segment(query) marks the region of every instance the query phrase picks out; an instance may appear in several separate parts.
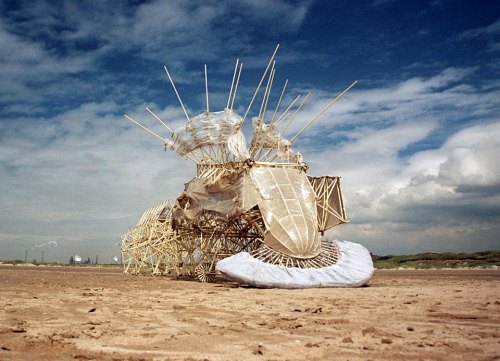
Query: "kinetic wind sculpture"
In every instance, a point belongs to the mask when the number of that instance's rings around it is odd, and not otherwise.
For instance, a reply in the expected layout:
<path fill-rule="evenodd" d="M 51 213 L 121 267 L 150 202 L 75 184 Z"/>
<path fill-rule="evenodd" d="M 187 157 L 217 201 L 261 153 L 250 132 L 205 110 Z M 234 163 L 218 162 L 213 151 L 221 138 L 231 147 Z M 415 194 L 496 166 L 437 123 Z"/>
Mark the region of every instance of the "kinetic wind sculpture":
<path fill-rule="evenodd" d="M 205 65 L 206 111 L 192 118 L 188 115 L 169 72 L 165 70 L 187 119 L 185 126 L 174 131 L 147 107 L 148 112 L 169 131 L 170 137 L 164 138 L 126 115 L 128 119 L 162 141 L 163 146 L 196 163 L 197 173 L 174 203 L 165 201 L 146 211 L 137 224 L 122 237 L 122 250 L 125 272 L 137 273 L 151 268 L 154 275 L 174 272 L 179 276 L 196 276 L 200 281 L 210 282 L 218 272 L 227 279 L 260 287 L 279 287 L 288 288 L 360 286 L 368 282 L 373 274 L 373 264 L 369 253 L 363 246 L 350 242 L 327 239 L 323 234 L 327 229 L 348 222 L 343 202 L 339 177 L 328 176 L 316 177 L 306 175 L 307 166 L 300 153 L 293 151 L 291 147 L 299 135 L 311 125 L 349 90 L 355 82 L 333 100 L 290 139 L 282 137 L 311 93 L 299 103 L 300 95 L 278 116 L 280 107 L 287 85 L 286 81 L 270 121 L 264 122 L 275 74 L 275 57 L 279 44 L 271 58 L 244 115 L 240 116 L 232 110 L 243 66 L 237 59 L 226 108 L 222 111 L 214 112 L 209 111 L 207 69 Z M 258 115 L 252 119 L 253 135 L 249 148 L 241 129 L 267 76 L 267 83 Z"/>

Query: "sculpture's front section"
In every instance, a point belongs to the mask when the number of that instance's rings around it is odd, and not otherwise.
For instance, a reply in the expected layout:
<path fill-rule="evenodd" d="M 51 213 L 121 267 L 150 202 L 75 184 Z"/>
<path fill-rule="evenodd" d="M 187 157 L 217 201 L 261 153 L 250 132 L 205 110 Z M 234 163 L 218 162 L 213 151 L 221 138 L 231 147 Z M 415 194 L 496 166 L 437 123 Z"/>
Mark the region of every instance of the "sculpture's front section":
<path fill-rule="evenodd" d="M 152 266 L 154 274 L 174 272 L 179 276 L 196 276 L 202 281 L 211 281 L 217 273 L 229 279 L 261 287 L 282 287 L 286 288 L 359 286 L 369 281 L 373 272 L 373 266 L 369 252 L 363 246 L 348 242 L 333 241 L 324 237 L 324 232 L 334 226 L 348 222 L 342 197 L 339 177 L 311 177 L 306 174 L 307 166 L 303 161 L 301 154 L 292 150 L 293 141 L 351 87 L 343 92 L 288 141 L 283 135 L 309 95 L 291 111 L 299 96 L 280 114 L 278 110 L 286 87 L 286 83 L 272 117 L 268 124 L 264 121 L 270 91 L 274 77 L 274 64 L 270 71 L 259 115 L 252 119 L 253 136 L 248 148 L 242 130 L 244 122 L 259 90 L 260 83 L 244 116 L 237 115 L 232 109 L 241 71 L 237 63 L 226 110 L 219 112 L 209 112 L 207 95 L 207 111 L 190 119 L 181 101 L 187 120 L 184 126 L 174 131 L 148 109 L 151 114 L 170 131 L 170 137 L 165 139 L 128 117 L 132 121 L 164 141 L 164 146 L 195 162 L 197 167 L 197 176 L 187 183 L 184 190 L 173 205 L 165 203 L 145 212 L 139 223 L 121 239 L 126 271 L 138 272 Z M 272 62 L 272 57 L 261 81 L 265 79 Z M 172 85 L 173 81 L 165 68 Z"/>

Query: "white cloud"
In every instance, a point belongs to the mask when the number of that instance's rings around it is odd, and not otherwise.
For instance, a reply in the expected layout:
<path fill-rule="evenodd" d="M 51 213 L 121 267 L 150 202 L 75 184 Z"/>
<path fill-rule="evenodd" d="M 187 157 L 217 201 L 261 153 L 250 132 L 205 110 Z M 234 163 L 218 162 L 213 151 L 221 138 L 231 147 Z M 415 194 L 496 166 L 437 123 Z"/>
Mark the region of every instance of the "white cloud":
<path fill-rule="evenodd" d="M 392 127 L 386 128 L 379 130 L 372 130 L 363 136 L 358 138 L 355 142 L 349 144 L 344 147 L 343 152 L 345 155 L 354 154 L 371 154 L 371 156 L 388 156 L 396 158 L 399 151 L 416 142 L 425 138 L 431 131 L 436 129 L 437 125 L 435 121 L 421 121 L 415 124 L 408 123 L 398 124 Z"/>
<path fill-rule="evenodd" d="M 402 249 L 406 239 L 414 239 L 413 247 L 432 251 L 449 249 L 448 239 L 452 238 L 456 239 L 460 249 L 469 251 L 479 248 L 497 248 L 499 240 L 491 232 L 493 226 L 490 222 L 497 222 L 500 214 L 500 168 L 497 159 L 500 149 L 500 121 L 491 124 L 475 126 L 463 129 L 451 137 L 438 149 L 418 152 L 405 162 L 365 149 L 365 157 L 357 157 L 355 163 L 343 167 L 345 196 L 354 224 L 335 230 L 342 236 L 347 237 L 352 236 L 370 245 L 375 251 L 386 252 L 395 247 Z M 469 231 L 456 234 L 458 224 Z M 341 149 L 336 155 L 341 160 L 345 155 L 345 149 Z M 466 237 L 475 237 L 482 240 L 480 244 Z M 426 242 L 431 240 L 436 243 L 431 245 Z"/>
<path fill-rule="evenodd" d="M 79 238 L 91 242 L 90 249 L 96 249 L 98 239 L 110 242 L 134 224 L 141 213 L 147 208 L 166 198 L 175 198 L 182 189 L 183 183 L 194 175 L 194 165 L 172 154 L 163 152 L 161 142 L 157 142 L 140 129 L 130 125 L 123 117 L 113 115 L 114 103 L 91 103 L 49 119 L 26 119 L 10 122 L 2 130 L 2 142 L 0 146 L 1 186 L 0 198 L 5 214 L 0 223 L 6 238 L 19 238 L 35 242 L 45 235 L 56 238 Z M 162 109 L 159 113 L 174 120 L 179 114 L 178 110 L 171 111 Z M 158 132 L 163 131 L 152 125 Z M 172 175 L 171 169 L 177 170 Z"/>
<path fill-rule="evenodd" d="M 482 40 L 486 40 L 488 43 L 488 50 L 493 52 L 500 51 L 500 18 L 490 25 L 469 30 L 462 33 L 458 38 L 460 40 L 471 40 L 475 41 Z"/>
<path fill-rule="evenodd" d="M 130 100 L 130 91 L 126 87 L 133 88 L 139 102 L 148 101 L 151 90 L 147 86 L 137 87 L 140 81 L 133 77 L 153 62 L 158 69 L 163 64 L 169 64 L 177 84 L 201 82 L 201 64 L 198 72 L 186 64 L 199 59 L 212 64 L 211 70 L 215 73 L 230 73 L 234 54 L 248 55 L 247 69 L 264 63 L 272 50 L 272 45 L 260 41 L 252 46 L 250 37 L 256 23 L 266 27 L 276 35 L 285 32 L 293 32 L 300 28 L 311 2 L 294 3 L 286 1 L 275 1 L 271 4 L 258 1 L 246 1 L 233 4 L 219 1 L 153 1 L 136 4 L 101 2 L 90 5 L 72 0 L 58 4 L 47 1 L 19 2 L 15 10 L 4 10 L 0 20 L 0 56 L 2 63 L 0 70 L 0 101 L 5 112 L 28 114 L 41 110 L 41 107 L 51 103 L 51 107 L 94 101 L 109 98 L 114 101 L 126 94 Z M 109 67 L 138 67 L 142 68 L 132 74 L 109 71 Z M 214 89 L 221 84 L 213 83 Z"/>
<path fill-rule="evenodd" d="M 496 157 L 500 150 L 500 123 L 496 90 L 493 86 L 486 91 L 467 83 L 467 77 L 476 70 L 451 68 L 428 78 L 413 78 L 385 87 L 356 91 L 344 102 L 335 107 L 321 120 L 298 139 L 296 148 L 303 151 L 314 175 L 329 174 L 342 175 L 347 211 L 354 223 L 336 228 L 332 233 L 339 237 L 360 241 L 377 253 L 403 252 L 409 241 L 413 250 L 443 251 L 451 249 L 449 239 L 456 239 L 458 250 L 498 248 L 498 237 L 492 236 L 493 222 L 497 222 L 500 214 L 500 167 Z M 321 94 L 310 105 L 293 128 L 292 134 L 325 105 L 328 100 Z M 435 146 L 427 145 L 419 151 L 418 143 L 430 143 Z M 467 120 L 470 125 L 459 126 L 461 119 Z M 471 233 L 482 243 L 470 239 Z"/>
<path fill-rule="evenodd" d="M 473 38 L 484 35 L 490 35 L 499 34 L 500 32 L 500 18 L 493 23 L 487 26 L 468 30 L 461 34 L 462 39 L 463 38 Z"/>
<path fill-rule="evenodd" d="M 201 56 L 206 60 L 211 58 L 220 59 L 226 54 L 228 45 L 241 47 L 237 51 L 249 50 L 243 41 L 255 22 L 272 29 L 274 33 L 295 31 L 300 27 L 311 4 L 311 0 L 295 4 L 287 1 L 279 0 L 271 3 L 257 0 L 249 0 L 236 3 L 229 3 L 217 1 L 162 1 L 156 0 L 128 7 L 125 3 L 102 2 L 90 6 L 77 1 L 65 1 L 62 6 L 50 2 L 42 1 L 33 4 L 27 2 L 18 10 L 10 12 L 15 16 L 22 17 L 24 21 L 16 23 L 8 21 L 3 21 L 16 33 L 38 38 L 47 43 L 48 40 L 61 42 L 70 55 L 78 50 L 77 41 L 80 45 L 91 42 L 94 44 L 85 52 L 102 54 L 118 50 L 135 50 L 138 56 L 166 60 L 192 60 Z M 230 40 L 241 37 L 240 41 Z M 219 26 L 224 21 L 224 27 Z"/>

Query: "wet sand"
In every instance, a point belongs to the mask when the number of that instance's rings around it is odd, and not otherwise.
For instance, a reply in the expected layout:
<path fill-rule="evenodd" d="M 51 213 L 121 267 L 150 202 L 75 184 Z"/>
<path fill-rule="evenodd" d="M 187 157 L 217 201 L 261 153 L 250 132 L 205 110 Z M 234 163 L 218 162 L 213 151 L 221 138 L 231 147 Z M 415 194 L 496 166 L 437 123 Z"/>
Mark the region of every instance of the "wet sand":
<path fill-rule="evenodd" d="M 0 266 L 0 360 L 500 360 L 500 270 L 391 270 L 377 271 L 369 287 L 350 289 L 265 290 L 238 286 L 220 280 L 211 284 L 177 280 L 168 277 L 124 276 L 119 269 L 64 267 L 40 267 Z"/>

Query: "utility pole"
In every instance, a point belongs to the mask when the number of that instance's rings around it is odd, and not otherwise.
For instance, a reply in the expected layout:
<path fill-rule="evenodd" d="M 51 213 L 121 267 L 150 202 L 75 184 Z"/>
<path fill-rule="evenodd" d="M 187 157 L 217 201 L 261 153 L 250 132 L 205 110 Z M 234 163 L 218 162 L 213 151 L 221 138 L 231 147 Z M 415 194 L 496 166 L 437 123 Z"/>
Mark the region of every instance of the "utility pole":
<path fill-rule="evenodd" d="M 25 253 L 25 257 L 24 262 L 27 263 L 27 254 L 28 250 L 26 248 Z"/>
<path fill-rule="evenodd" d="M 41 262 L 43 265 L 44 261 L 44 251 L 42 248 L 42 253 Z"/>

